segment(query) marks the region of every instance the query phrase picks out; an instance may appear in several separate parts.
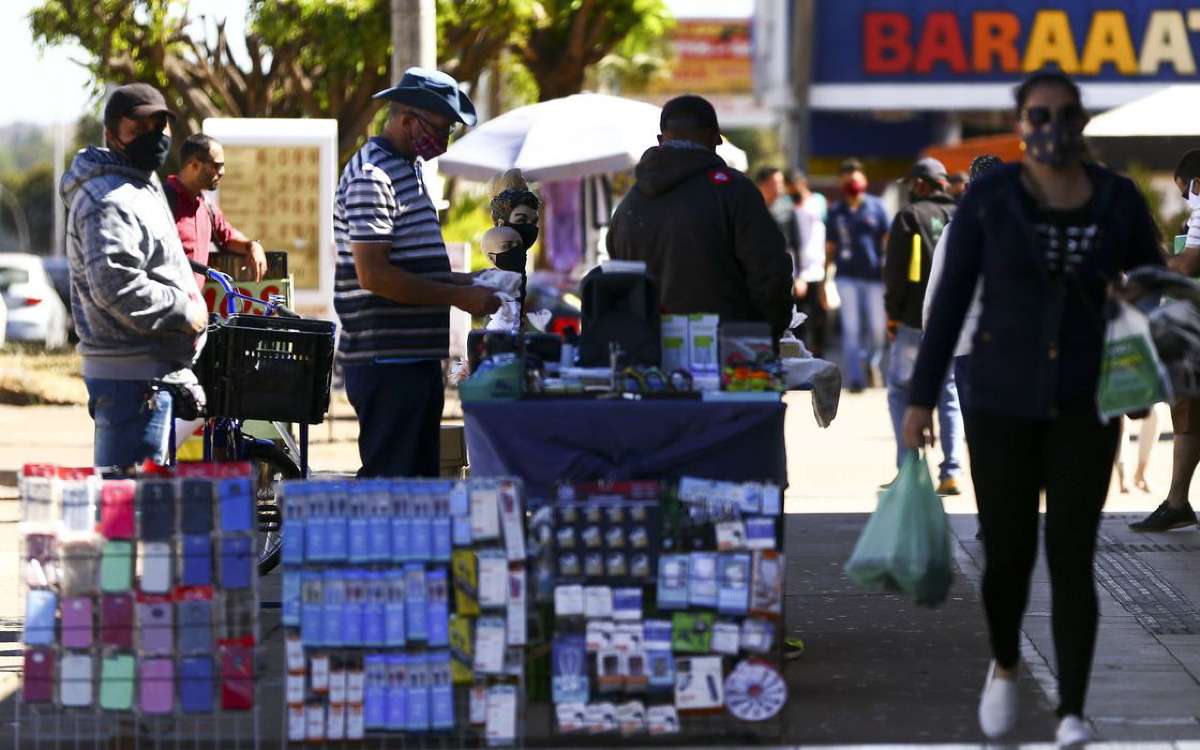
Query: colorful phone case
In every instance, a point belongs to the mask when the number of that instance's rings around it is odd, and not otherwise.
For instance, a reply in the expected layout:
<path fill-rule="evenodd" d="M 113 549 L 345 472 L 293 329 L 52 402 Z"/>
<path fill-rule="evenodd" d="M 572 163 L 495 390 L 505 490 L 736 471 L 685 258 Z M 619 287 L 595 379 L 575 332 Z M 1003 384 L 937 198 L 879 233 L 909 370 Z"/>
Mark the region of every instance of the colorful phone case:
<path fill-rule="evenodd" d="M 57 607 L 57 595 L 50 591 L 41 589 L 27 591 L 24 630 L 24 643 L 31 645 L 50 645 L 54 643 L 55 639 L 56 611 Z"/>
<path fill-rule="evenodd" d="M 174 710 L 174 664 L 171 659 L 155 658 L 141 661 L 139 707 L 144 714 L 168 714 Z"/>
<path fill-rule="evenodd" d="M 79 596 L 96 593 L 98 581 L 98 551 L 95 545 L 87 541 L 63 542 L 60 560 L 61 577 L 60 590 L 64 597 Z"/>
<path fill-rule="evenodd" d="M 93 642 L 94 634 L 94 610 L 92 597 L 77 596 L 65 598 L 62 603 L 61 620 L 61 635 L 62 645 L 66 648 L 90 648 Z"/>
<path fill-rule="evenodd" d="M 224 538 L 221 542 L 221 577 L 222 583 L 226 589 L 249 588 L 253 571 L 253 539 L 249 536 L 233 536 Z"/>
<path fill-rule="evenodd" d="M 138 487 L 141 524 L 141 538 L 146 541 L 166 541 L 174 534 L 176 501 L 174 482 L 170 480 L 142 480 Z"/>
<path fill-rule="evenodd" d="M 170 656 L 173 652 L 173 604 L 169 601 L 144 601 L 138 603 L 137 608 L 140 631 L 140 650 L 144 656 Z"/>
<path fill-rule="evenodd" d="M 104 482 L 101 491 L 101 512 L 99 528 L 100 533 L 108 539 L 129 539 L 134 536 L 135 526 L 134 500 L 136 488 L 135 482 L 131 480 L 111 480 Z"/>
<path fill-rule="evenodd" d="M 232 532 L 251 531 L 253 527 L 253 499 L 249 480 L 244 478 L 224 479 L 219 483 L 220 503 L 220 522 L 221 530 L 225 532 Z"/>
<path fill-rule="evenodd" d="M 211 654 L 213 649 L 212 624 L 212 602 L 204 600 L 180 601 L 177 608 L 180 653 L 186 655 L 202 655 Z"/>
<path fill-rule="evenodd" d="M 102 645 L 117 648 L 133 648 L 133 642 L 134 599 L 131 594 L 103 594 L 101 600 L 101 616 L 100 639 Z"/>
<path fill-rule="evenodd" d="M 225 710 L 249 710 L 253 708 L 254 700 L 254 673 L 253 648 L 248 646 L 224 644 L 220 648 L 221 670 L 221 708 Z"/>
<path fill-rule="evenodd" d="M 182 506 L 182 513 L 180 521 L 180 529 L 182 534 L 209 534 L 213 529 L 213 507 L 214 485 L 213 480 L 201 479 L 184 479 L 181 484 Z"/>
<path fill-rule="evenodd" d="M 146 593 L 159 594 L 168 593 L 172 587 L 172 564 L 171 546 L 166 542 L 143 542 L 141 546 L 141 574 L 139 584 L 140 590 Z"/>
<path fill-rule="evenodd" d="M 126 711 L 131 709 L 133 705 L 135 674 L 135 665 L 134 656 L 127 654 L 117 654 L 103 658 L 101 668 L 100 695 L 100 705 L 104 710 Z"/>
<path fill-rule="evenodd" d="M 186 657 L 180 661 L 180 703 L 184 713 L 211 713 L 214 705 L 214 677 L 213 662 L 210 656 Z"/>
<path fill-rule="evenodd" d="M 130 590 L 132 586 L 133 567 L 132 560 L 132 542 L 125 540 L 107 541 L 102 548 L 100 567 L 100 588 L 102 592 L 122 592 Z"/>
<path fill-rule="evenodd" d="M 91 706 L 93 702 L 93 695 L 94 659 L 91 654 L 80 654 L 67 652 L 63 654 L 60 667 L 60 703 L 65 707 L 84 707 Z"/>
<path fill-rule="evenodd" d="M 186 586 L 203 586 L 212 584 L 212 542 L 208 532 L 201 534 L 190 534 L 183 537 L 183 554 L 181 583 Z"/>
<path fill-rule="evenodd" d="M 28 703 L 48 703 L 53 699 L 54 668 L 54 652 L 51 648 L 39 647 L 26 650 L 24 655 L 22 696 L 24 701 Z"/>

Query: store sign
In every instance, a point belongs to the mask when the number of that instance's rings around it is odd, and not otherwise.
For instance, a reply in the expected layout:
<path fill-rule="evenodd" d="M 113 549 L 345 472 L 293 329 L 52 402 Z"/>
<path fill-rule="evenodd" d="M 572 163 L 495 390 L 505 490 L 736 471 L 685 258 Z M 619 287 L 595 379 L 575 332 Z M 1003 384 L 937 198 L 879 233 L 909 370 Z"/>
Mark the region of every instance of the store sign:
<path fill-rule="evenodd" d="M 307 119 L 211 118 L 204 121 L 203 130 L 224 145 L 226 171 L 215 198 L 226 218 L 249 238 L 259 240 L 267 251 L 287 252 L 288 272 L 293 281 L 296 311 L 306 316 L 331 318 L 334 313 L 332 305 L 334 258 L 332 226 L 333 196 L 337 174 L 337 126 L 334 120 Z"/>
<path fill-rule="evenodd" d="M 669 66 L 668 74 L 654 83 L 651 87 L 652 94 L 680 94 L 685 93 L 712 94 L 749 93 L 753 91 L 752 68 L 751 18 L 735 19 L 678 19 L 670 35 L 673 58 Z"/>
<path fill-rule="evenodd" d="M 1146 93 L 1148 86 L 1195 79 L 1200 48 L 1200 4 L 1154 0 L 1134 0 L 1106 6 L 1085 0 L 1046 3 L 1035 0 L 1011 0 L 1003 9 L 990 0 L 964 0 L 933 2 L 852 0 L 835 6 L 820 4 L 814 39 L 814 87 L 851 84 L 972 84 L 1015 81 L 1031 72 L 1052 66 L 1076 77 L 1100 99 L 1092 104 L 1105 107 Z M 964 107 L 981 103 L 999 89 L 968 90 Z M 955 109 L 953 101 L 942 108 Z"/>

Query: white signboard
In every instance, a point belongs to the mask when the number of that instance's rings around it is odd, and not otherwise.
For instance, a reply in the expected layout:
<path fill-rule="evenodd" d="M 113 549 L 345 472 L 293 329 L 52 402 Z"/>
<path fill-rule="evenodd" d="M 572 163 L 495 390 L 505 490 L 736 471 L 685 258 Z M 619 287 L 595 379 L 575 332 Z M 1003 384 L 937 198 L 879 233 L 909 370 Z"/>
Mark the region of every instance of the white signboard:
<path fill-rule="evenodd" d="M 203 122 L 203 131 L 223 144 L 225 155 L 225 174 L 214 199 L 230 222 L 251 239 L 259 240 L 267 251 L 279 250 L 288 252 L 288 270 L 293 279 L 296 311 L 305 316 L 333 319 L 335 252 L 332 223 L 334 193 L 338 176 L 336 120 L 326 119 L 211 118 Z"/>

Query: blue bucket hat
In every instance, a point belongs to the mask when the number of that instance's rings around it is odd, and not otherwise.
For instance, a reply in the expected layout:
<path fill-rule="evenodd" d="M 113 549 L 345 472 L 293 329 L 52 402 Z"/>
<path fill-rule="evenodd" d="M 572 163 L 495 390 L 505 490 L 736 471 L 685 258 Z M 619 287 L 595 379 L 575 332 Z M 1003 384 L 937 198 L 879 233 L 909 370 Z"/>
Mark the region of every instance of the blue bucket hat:
<path fill-rule="evenodd" d="M 440 71 L 411 67 L 406 71 L 399 84 L 374 94 L 373 98 L 396 102 L 441 115 L 469 126 L 474 126 L 477 120 L 475 107 L 466 94 L 460 90 L 454 78 Z"/>

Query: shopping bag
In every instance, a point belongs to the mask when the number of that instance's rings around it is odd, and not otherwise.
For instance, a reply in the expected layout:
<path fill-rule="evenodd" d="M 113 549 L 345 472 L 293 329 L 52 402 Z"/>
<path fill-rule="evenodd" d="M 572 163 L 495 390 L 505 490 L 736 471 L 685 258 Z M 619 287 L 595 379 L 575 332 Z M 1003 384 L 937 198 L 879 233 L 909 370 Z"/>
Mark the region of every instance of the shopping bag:
<path fill-rule="evenodd" d="M 1111 417 L 1146 410 L 1158 402 L 1173 401 L 1169 382 L 1151 336 L 1150 324 L 1147 316 L 1126 302 L 1118 301 L 1110 305 L 1097 392 L 1097 404 L 1100 417 L 1106 421 Z"/>
<path fill-rule="evenodd" d="M 950 532 L 940 497 L 935 492 L 924 456 L 911 451 L 906 458 L 895 481 L 879 498 L 878 506 L 869 519 L 845 567 L 845 572 L 858 585 L 867 591 L 896 591 L 912 596 L 918 605 L 935 607 L 946 599 L 952 579 Z"/>

